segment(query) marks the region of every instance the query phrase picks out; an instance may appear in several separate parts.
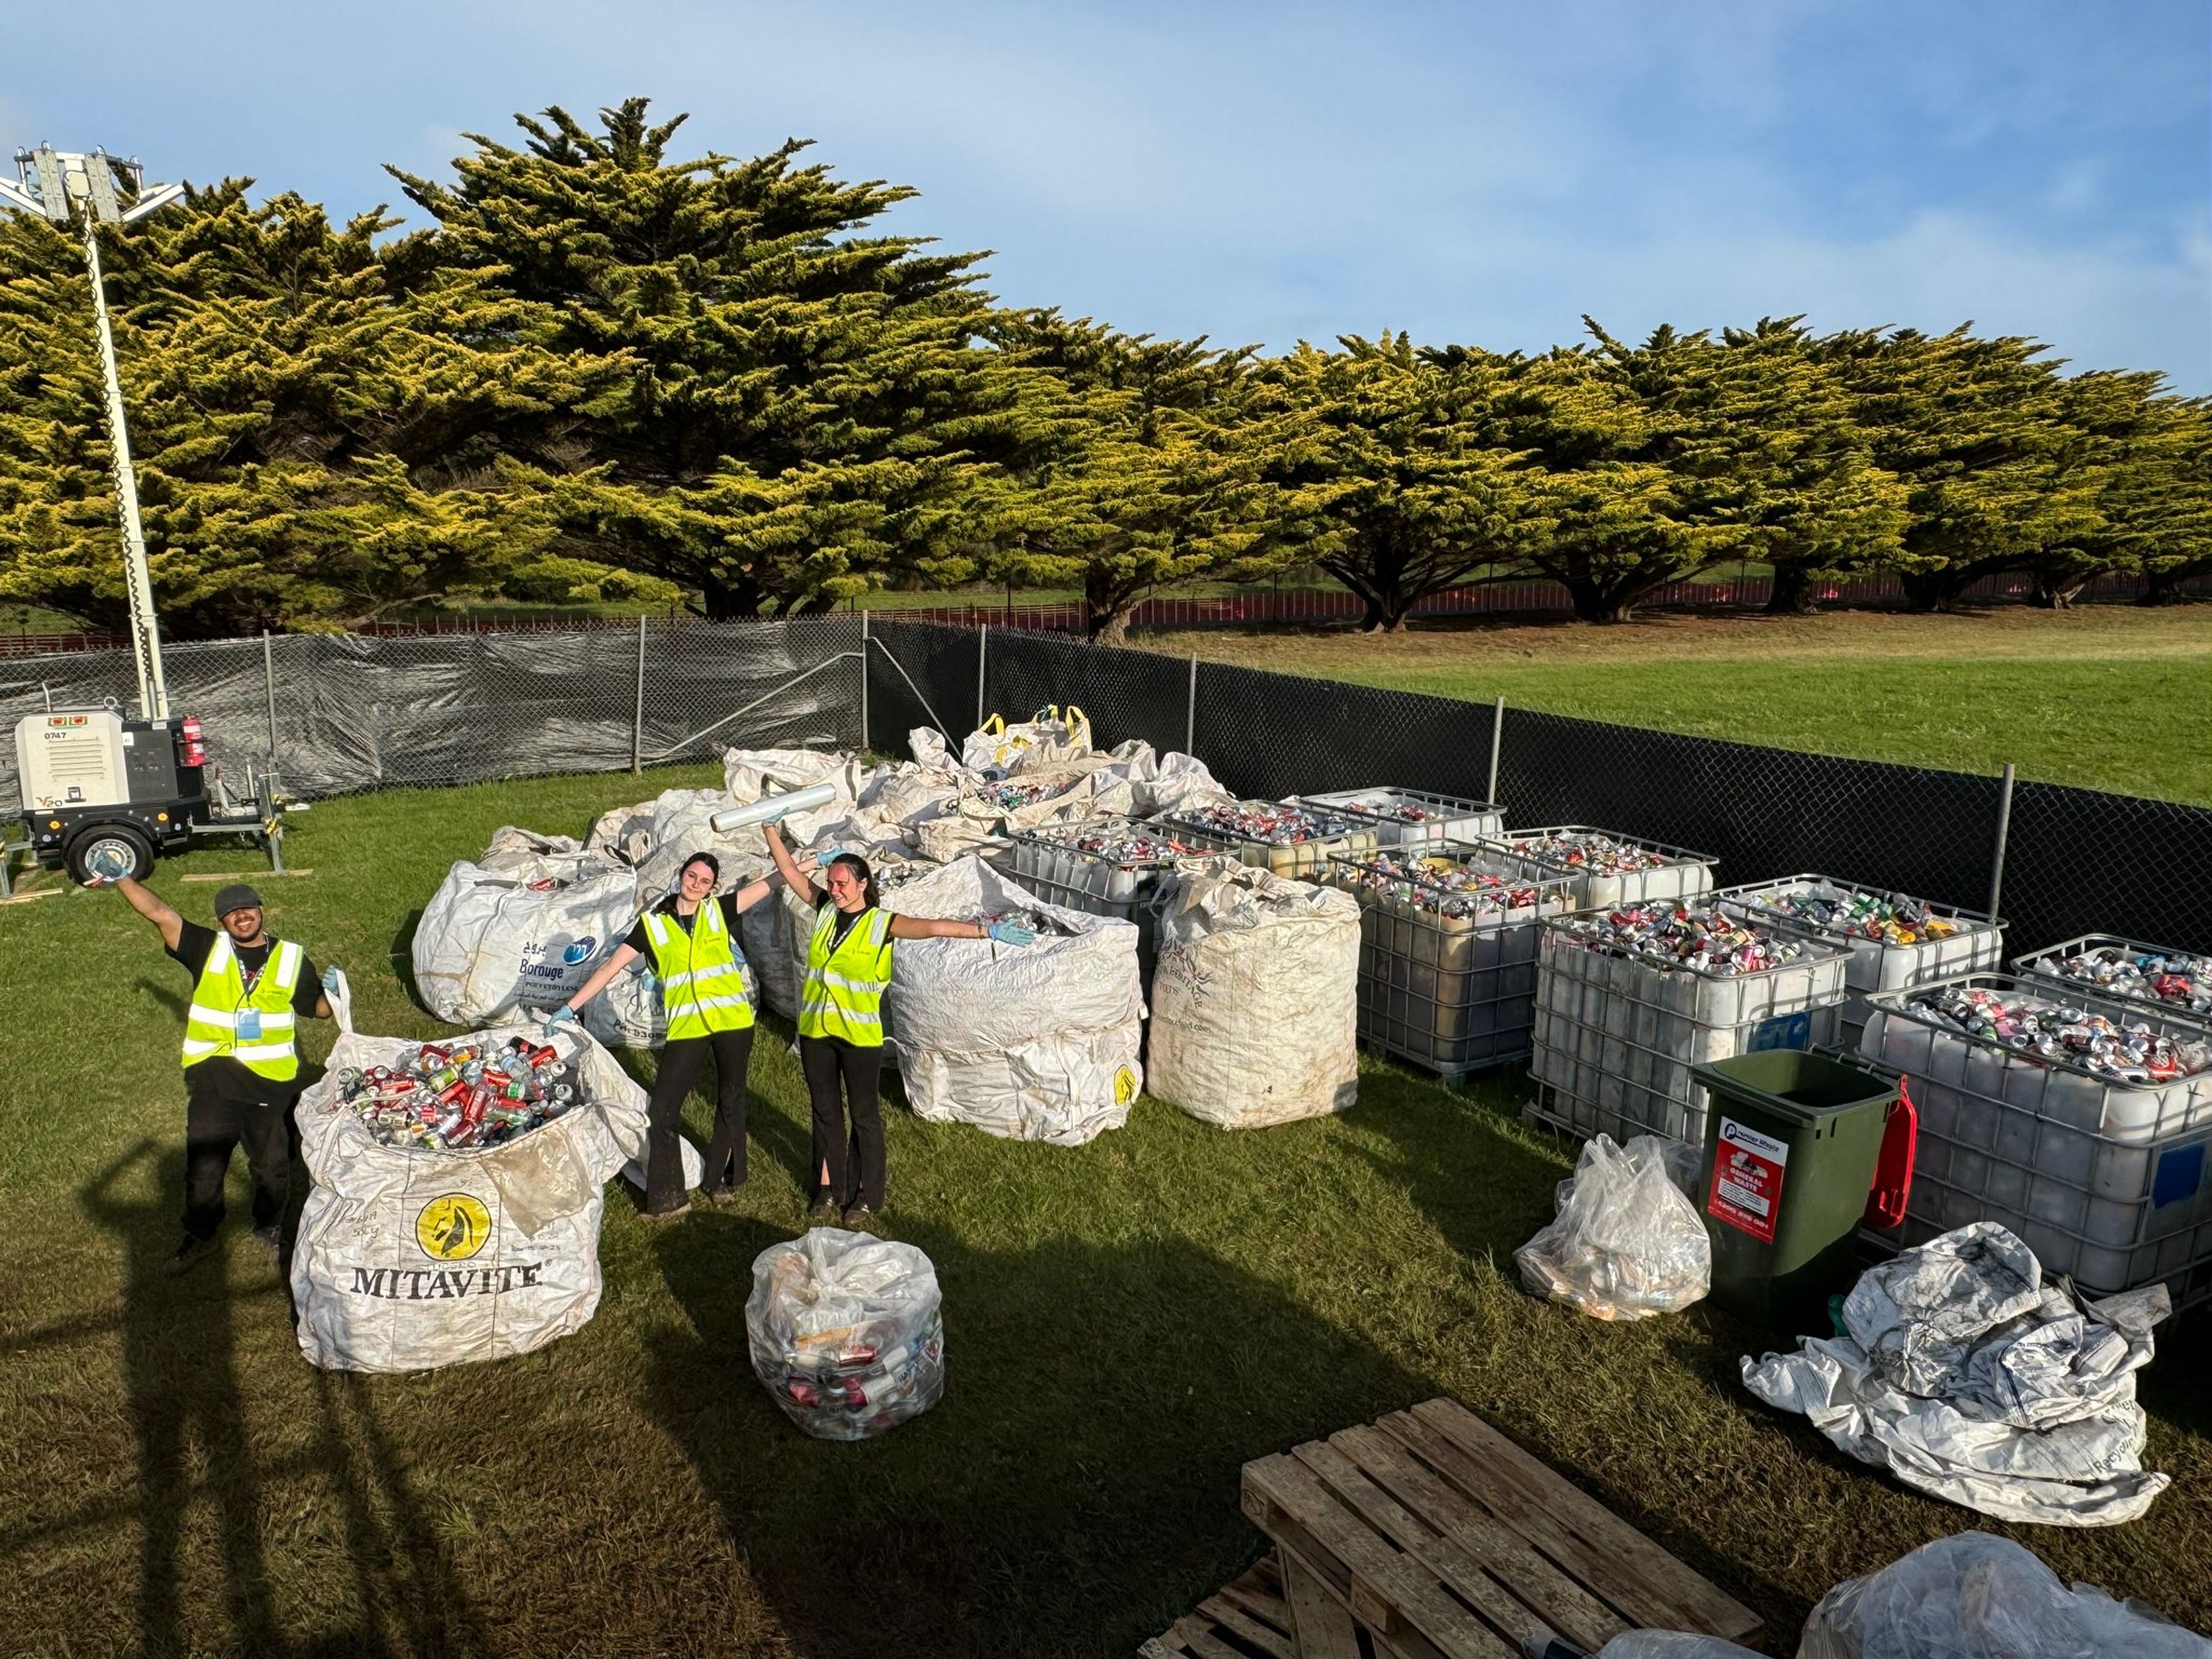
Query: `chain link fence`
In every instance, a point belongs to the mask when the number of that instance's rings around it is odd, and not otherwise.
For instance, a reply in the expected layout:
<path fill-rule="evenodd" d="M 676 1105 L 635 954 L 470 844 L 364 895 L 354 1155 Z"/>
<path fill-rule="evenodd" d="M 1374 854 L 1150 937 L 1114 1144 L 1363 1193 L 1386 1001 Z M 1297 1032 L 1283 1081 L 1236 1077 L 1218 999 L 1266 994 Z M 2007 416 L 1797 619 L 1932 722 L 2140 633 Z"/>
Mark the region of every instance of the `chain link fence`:
<path fill-rule="evenodd" d="M 2212 810 L 2035 782 L 2008 787 L 1996 777 L 1791 751 L 1265 672 L 1002 630 L 878 622 L 869 675 L 874 745 L 899 753 L 908 726 L 946 724 L 957 738 L 980 711 L 1020 718 L 1047 703 L 1082 706 L 1103 745 L 1132 738 L 1197 753 L 1227 787 L 1249 798 L 1391 785 L 1501 802 L 1511 827 L 1587 823 L 1712 854 L 1723 885 L 1814 872 L 1969 908 L 1984 908 L 1999 889 L 2011 956 L 2095 930 L 2197 951 L 2212 951 Z"/>
<path fill-rule="evenodd" d="M 710 757 L 730 745 L 851 747 L 860 737 L 860 618 L 836 616 L 783 622 L 648 621 L 635 629 L 402 637 L 289 635 L 170 646 L 163 654 L 173 713 L 199 717 L 226 779 L 242 787 L 246 769 L 276 768 L 288 793 L 303 799 L 392 785 L 444 785 L 551 773 L 601 771 Z M 50 708 L 117 706 L 136 713 L 135 670 L 127 650 L 10 660 L 0 672 L 0 717 L 10 732 L 21 716 Z M 16 797 L 13 743 L 0 754 L 0 801 Z"/>

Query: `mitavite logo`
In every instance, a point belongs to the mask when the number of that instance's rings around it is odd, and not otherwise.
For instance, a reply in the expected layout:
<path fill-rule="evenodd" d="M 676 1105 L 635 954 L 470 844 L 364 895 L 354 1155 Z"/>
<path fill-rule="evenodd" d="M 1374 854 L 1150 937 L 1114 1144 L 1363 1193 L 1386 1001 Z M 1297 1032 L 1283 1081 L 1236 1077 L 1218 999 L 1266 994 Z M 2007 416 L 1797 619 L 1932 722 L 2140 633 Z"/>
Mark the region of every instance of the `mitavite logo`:
<path fill-rule="evenodd" d="M 489 1239 L 491 1224 L 486 1206 L 471 1195 L 459 1194 L 442 1195 L 430 1201 L 419 1214 L 415 1229 L 418 1244 L 427 1255 L 437 1261 L 460 1261 L 472 1256 L 481 1250 Z"/>
<path fill-rule="evenodd" d="M 597 941 L 593 936 L 586 936 L 571 943 L 563 951 L 563 959 L 569 966 L 580 965 L 590 960 L 595 951 Z"/>
<path fill-rule="evenodd" d="M 1127 1106 L 1133 1101 L 1139 1091 L 1139 1082 L 1135 1071 L 1126 1066 L 1117 1069 L 1114 1081 L 1115 1103 L 1117 1106 Z"/>

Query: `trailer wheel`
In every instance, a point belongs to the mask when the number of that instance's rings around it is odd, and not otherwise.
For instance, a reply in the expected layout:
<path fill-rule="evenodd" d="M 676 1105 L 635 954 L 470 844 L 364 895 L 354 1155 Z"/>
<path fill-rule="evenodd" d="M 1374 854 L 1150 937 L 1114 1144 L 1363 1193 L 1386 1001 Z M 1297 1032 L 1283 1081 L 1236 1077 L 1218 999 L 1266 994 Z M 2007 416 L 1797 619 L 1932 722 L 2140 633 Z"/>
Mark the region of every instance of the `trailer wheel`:
<path fill-rule="evenodd" d="M 88 828 L 70 842 L 65 854 L 69 872 L 80 884 L 95 875 L 112 879 L 125 875 L 143 881 L 151 872 L 155 857 L 152 844 L 143 833 L 125 823 L 106 823 Z"/>

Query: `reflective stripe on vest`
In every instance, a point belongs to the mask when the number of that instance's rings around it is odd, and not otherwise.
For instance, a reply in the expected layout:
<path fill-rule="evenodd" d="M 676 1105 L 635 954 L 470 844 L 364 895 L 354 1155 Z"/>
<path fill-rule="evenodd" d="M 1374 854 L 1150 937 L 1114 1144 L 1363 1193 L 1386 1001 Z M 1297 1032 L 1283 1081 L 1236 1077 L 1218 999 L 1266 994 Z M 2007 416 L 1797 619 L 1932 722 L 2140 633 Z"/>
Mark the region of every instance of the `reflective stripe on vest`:
<path fill-rule="evenodd" d="M 692 929 L 688 933 L 670 916 L 658 910 L 647 911 L 644 920 L 659 977 L 669 1042 L 705 1037 L 715 1032 L 744 1029 L 755 1024 L 754 1010 L 746 996 L 735 946 L 723 918 L 720 899 L 711 896 L 694 915 Z"/>
<path fill-rule="evenodd" d="M 234 1058 L 257 1075 L 273 1083 L 295 1079 L 299 1071 L 295 1037 L 296 1021 L 292 1004 L 304 961 L 304 951 L 295 943 L 278 940 L 249 993 L 230 934 L 219 933 L 194 988 L 182 1047 L 181 1063 L 185 1068 L 217 1056 Z M 249 1011 L 258 1015 L 261 1035 L 240 1042 L 236 1036 L 240 1015 Z"/>
<path fill-rule="evenodd" d="M 839 1037 L 860 1048 L 882 1045 L 881 999 L 891 975 L 892 955 L 889 915 L 873 907 L 851 927 L 842 943 L 833 942 L 839 914 L 834 904 L 823 904 L 808 947 L 798 1029 L 800 1036 Z"/>

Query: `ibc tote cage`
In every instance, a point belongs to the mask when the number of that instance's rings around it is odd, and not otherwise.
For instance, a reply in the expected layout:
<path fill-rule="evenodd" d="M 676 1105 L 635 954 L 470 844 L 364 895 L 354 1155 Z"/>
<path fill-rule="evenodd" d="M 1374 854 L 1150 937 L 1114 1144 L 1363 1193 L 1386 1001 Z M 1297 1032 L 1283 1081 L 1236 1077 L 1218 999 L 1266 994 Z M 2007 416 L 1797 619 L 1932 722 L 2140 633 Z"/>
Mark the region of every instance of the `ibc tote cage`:
<path fill-rule="evenodd" d="M 1438 845 L 1400 848 L 1398 856 L 1373 852 L 1334 855 L 1329 861 L 1328 882 L 1354 895 L 1363 909 L 1358 999 L 1359 1036 L 1372 1046 L 1428 1068 L 1450 1085 L 1474 1072 L 1527 1058 L 1534 1017 L 1537 924 L 1572 907 L 1566 876 L 1532 877 L 1496 860 L 1475 846 Z M 1455 878 L 1495 877 L 1501 885 L 1486 888 L 1453 884 Z"/>
<path fill-rule="evenodd" d="M 1273 801 L 1247 800 L 1233 803 L 1237 809 L 1252 814 L 1291 814 L 1314 832 L 1307 839 L 1285 841 L 1237 834 L 1195 818 L 1168 814 L 1147 821 L 1152 828 L 1200 851 L 1224 853 L 1247 865 L 1269 869 L 1279 876 L 1310 880 L 1322 878 L 1333 855 L 1370 852 L 1378 844 L 1375 828 L 1364 822 L 1354 822 L 1328 809 L 1320 811 Z"/>
<path fill-rule="evenodd" d="M 1302 794 L 1287 798 L 1284 805 L 1315 808 L 1372 826 L 1378 846 L 1388 848 L 1444 843 L 1474 843 L 1498 838 L 1504 834 L 1503 809 L 1496 804 L 1404 787 L 1389 787 Z"/>
<path fill-rule="evenodd" d="M 1514 831 L 1480 843 L 1485 851 L 1534 876 L 1566 875 L 1577 878 L 1577 908 L 1607 908 L 1635 903 L 1686 902 L 1711 891 L 1715 856 L 1587 825 L 1565 825 Z M 1651 860 L 1636 870 L 1607 869 L 1601 863 L 1606 842 L 1632 850 Z M 1596 850 L 1601 861 L 1595 865 L 1577 858 L 1577 852 Z"/>
<path fill-rule="evenodd" d="M 1151 822 L 1109 816 L 1070 823 L 1039 825 L 1016 836 L 1007 863 L 1013 879 L 1045 901 L 1068 909 L 1131 921 L 1139 930 L 1139 964 L 1147 992 L 1156 964 L 1159 918 L 1179 890 L 1179 873 L 1205 858 L 1171 852 L 1133 856 L 1079 845 L 1087 839 L 1106 843 L 1161 840 Z"/>
<path fill-rule="evenodd" d="M 1918 1141 L 1911 1195 L 1902 1227 L 1871 1236 L 1892 1249 L 1909 1247 L 1978 1219 L 1997 1221 L 2022 1238 L 2051 1275 L 2065 1274 L 2099 1297 L 2166 1282 L 2178 1309 L 2212 1298 L 2212 1063 L 2172 1080 L 2129 1079 L 2099 1073 L 2062 1056 L 2033 1054 L 1942 1021 L 1915 1000 L 1951 988 L 1985 989 L 2102 1015 L 2192 1044 L 2205 1041 L 2201 1024 L 2158 1017 L 2140 1002 L 2104 997 L 2010 975 L 1963 975 L 1906 992 L 1876 994 L 1863 1042 L 1863 1058 L 1905 1078 L 1919 1116 Z"/>
<path fill-rule="evenodd" d="M 2059 964 L 2107 956 L 2140 963 L 2154 958 L 2167 965 L 2166 971 L 2185 975 L 2201 992 L 2212 993 L 2212 958 L 2109 934 L 2092 933 L 2065 940 L 2047 949 L 2013 958 L 2011 971 L 2022 979 L 2039 981 L 2050 988 L 2045 995 L 2075 992 L 2125 1003 L 2130 1007 L 2166 1018 L 2196 1023 L 2212 1038 L 2212 1001 L 2203 1008 L 2191 1007 L 2185 1000 L 2154 994 L 2145 996 L 2123 984 L 2104 983 L 2067 972 Z"/>

